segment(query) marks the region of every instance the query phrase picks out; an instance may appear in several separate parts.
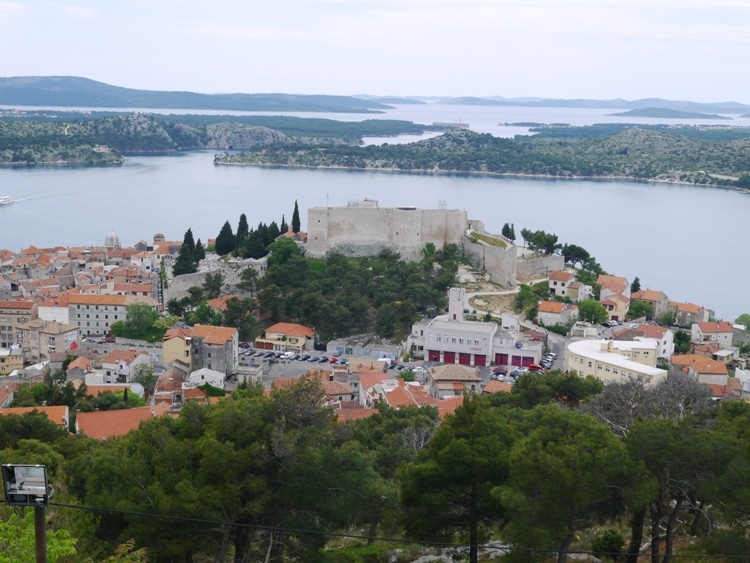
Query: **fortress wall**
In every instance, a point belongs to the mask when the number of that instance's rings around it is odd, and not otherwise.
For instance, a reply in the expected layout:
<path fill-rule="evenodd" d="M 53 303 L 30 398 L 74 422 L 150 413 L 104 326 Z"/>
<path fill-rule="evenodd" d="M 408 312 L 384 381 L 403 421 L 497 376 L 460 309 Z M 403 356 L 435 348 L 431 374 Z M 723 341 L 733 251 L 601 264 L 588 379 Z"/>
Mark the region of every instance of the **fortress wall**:
<path fill-rule="evenodd" d="M 467 254 L 473 267 L 480 271 L 485 271 L 489 276 L 491 281 L 507 288 L 515 288 L 517 276 L 517 250 L 514 245 L 510 245 L 506 248 L 495 247 L 479 242 L 472 242 L 469 237 L 463 237 L 462 244 L 463 253 Z"/>
<path fill-rule="evenodd" d="M 517 261 L 517 273 L 518 279 L 525 280 L 544 278 L 548 276 L 550 272 L 558 270 L 564 270 L 565 266 L 565 262 L 563 257 L 559 255 L 544 255 L 534 254 L 527 258 L 523 257 L 519 257 Z"/>
<path fill-rule="evenodd" d="M 426 242 L 433 242 L 438 249 L 447 243 L 459 244 L 466 227 L 466 212 L 462 210 L 359 207 L 338 207 L 334 208 L 312 208 L 308 210 L 308 240 L 306 250 L 308 257 L 322 257 L 331 252 L 340 252 L 348 256 L 362 256 L 376 254 L 384 249 L 390 249 L 410 260 L 417 260 Z"/>

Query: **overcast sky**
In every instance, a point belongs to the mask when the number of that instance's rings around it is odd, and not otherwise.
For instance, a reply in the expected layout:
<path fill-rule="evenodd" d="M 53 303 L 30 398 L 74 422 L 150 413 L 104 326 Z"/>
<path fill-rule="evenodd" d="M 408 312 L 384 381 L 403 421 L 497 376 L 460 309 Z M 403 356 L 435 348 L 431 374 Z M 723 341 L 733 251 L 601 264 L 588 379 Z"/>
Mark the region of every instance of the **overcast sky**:
<path fill-rule="evenodd" d="M 656 97 L 707 102 L 731 100 L 750 104 L 750 0 L 90 0 L 0 0 L 0 76 L 53 75 L 81 76 L 119 86 L 142 89 L 256 93 L 267 92 L 342 94 L 595 98 L 599 99 Z"/>

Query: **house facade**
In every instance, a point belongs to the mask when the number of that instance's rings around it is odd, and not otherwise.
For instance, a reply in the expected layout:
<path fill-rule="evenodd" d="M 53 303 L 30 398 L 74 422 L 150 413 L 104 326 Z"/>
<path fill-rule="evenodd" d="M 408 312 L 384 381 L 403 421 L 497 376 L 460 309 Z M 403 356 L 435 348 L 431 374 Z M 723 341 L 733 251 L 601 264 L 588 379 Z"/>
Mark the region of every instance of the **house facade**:
<path fill-rule="evenodd" d="M 136 372 L 136 368 L 140 365 L 146 365 L 150 367 L 152 364 L 152 359 L 149 353 L 145 351 L 139 351 L 116 349 L 105 356 L 102 360 L 103 384 L 129 383 L 132 379 Z"/>
<path fill-rule="evenodd" d="M 578 318 L 578 308 L 577 306 L 555 301 L 543 301 L 539 303 L 537 310 L 537 322 L 545 326 L 563 325 Z"/>
<path fill-rule="evenodd" d="M 204 368 L 215 370 L 230 376 L 237 373 L 239 365 L 239 342 L 237 329 L 229 327 L 219 327 L 207 325 L 195 325 L 190 332 L 191 365 L 193 370 Z"/>
<path fill-rule="evenodd" d="M 99 336 L 104 335 L 111 331 L 111 325 L 115 322 L 122 322 L 126 320 L 128 306 L 138 303 L 145 304 L 156 310 L 159 304 L 151 297 L 138 297 L 130 295 L 107 295 L 85 294 L 72 294 L 69 298 L 69 319 L 71 324 L 79 328 L 81 335 L 88 336 Z"/>
<path fill-rule="evenodd" d="M 725 322 L 702 322 L 694 323 L 691 327 L 691 341 L 695 343 L 716 343 L 720 345 L 724 348 L 728 348 L 732 346 L 733 341 L 734 331 L 732 323 L 724 321 Z"/>
<path fill-rule="evenodd" d="M 25 324 L 21 330 L 24 356 L 25 362 L 36 363 L 52 359 L 51 355 L 57 352 L 68 353 L 75 352 L 79 346 L 79 331 L 76 326 L 40 319 L 36 319 Z"/>
<path fill-rule="evenodd" d="M 655 384 L 667 375 L 667 371 L 656 367 L 658 344 L 653 338 L 633 341 L 591 340 L 582 340 L 568 343 L 564 365 L 565 369 L 576 372 L 581 377 L 592 376 L 606 383 L 641 377 L 651 384 Z"/>
<path fill-rule="evenodd" d="M 478 368 L 464 365 L 454 364 L 446 364 L 428 368 L 425 378 L 425 386 L 428 390 L 430 395 L 439 399 L 443 399 L 456 396 L 460 396 L 466 393 L 472 394 L 481 393 L 481 378 Z"/>
<path fill-rule="evenodd" d="M 658 319 L 664 316 L 669 310 L 669 300 L 666 294 L 660 291 L 647 289 L 631 293 L 630 299 L 635 300 L 642 301 L 651 305 L 653 310 L 653 318 Z"/>
<path fill-rule="evenodd" d="M 36 302 L 29 300 L 19 301 L 11 300 L 9 301 L 0 301 L 0 347 L 4 348 L 8 348 L 15 344 L 20 344 L 22 341 L 22 328 L 28 323 L 38 317 L 38 306 Z"/>
<path fill-rule="evenodd" d="M 548 286 L 549 286 L 550 295 L 557 297 L 569 297 L 569 285 L 575 280 L 575 276 L 573 273 L 565 271 L 554 271 L 549 274 Z"/>
<path fill-rule="evenodd" d="M 279 322 L 266 329 L 261 337 L 256 338 L 255 343 L 256 348 L 265 350 L 284 351 L 292 351 L 298 353 L 308 350 L 312 350 L 314 345 L 314 330 L 301 324 Z"/>

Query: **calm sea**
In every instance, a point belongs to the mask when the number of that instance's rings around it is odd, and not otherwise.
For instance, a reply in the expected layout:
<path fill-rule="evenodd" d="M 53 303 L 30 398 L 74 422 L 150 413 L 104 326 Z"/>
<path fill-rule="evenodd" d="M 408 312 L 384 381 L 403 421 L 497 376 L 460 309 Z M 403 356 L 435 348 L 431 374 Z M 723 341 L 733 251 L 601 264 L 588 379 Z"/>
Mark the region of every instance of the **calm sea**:
<path fill-rule="evenodd" d="M 213 152 L 195 152 L 172 156 L 132 157 L 122 166 L 109 168 L 0 168 L 0 195 L 11 195 L 17 202 L 0 208 L 0 247 L 17 251 L 31 244 L 42 247 L 102 244 L 107 234 L 114 229 L 128 246 L 161 232 L 171 240 L 180 240 L 189 226 L 202 241 L 215 237 L 226 220 L 236 228 L 240 213 L 245 213 L 251 226 L 284 218 L 289 222 L 297 199 L 305 231 L 307 207 L 346 205 L 349 200 L 366 198 L 379 200 L 382 206 L 408 205 L 467 209 L 471 218 L 481 219 L 490 232 L 499 232 L 505 222 L 514 223 L 517 235 L 523 227 L 557 233 L 560 241 L 585 247 L 611 273 L 641 280 L 642 287 L 663 290 L 672 300 L 689 301 L 714 309 L 718 316 L 731 320 L 750 309 L 744 286 L 749 273 L 746 229 L 750 208 L 750 195 L 722 189 L 646 183 L 547 180 L 457 175 L 441 175 L 213 166 Z M 500 127 L 497 123 L 527 121 L 587 124 L 619 119 L 605 116 L 612 111 L 538 108 L 496 108 L 457 106 L 404 106 L 378 117 L 404 119 L 425 123 L 461 120 L 476 130 L 502 136 L 520 133 L 523 128 Z M 330 115 L 338 119 L 363 119 L 367 117 Z M 729 123 L 750 126 L 750 119 L 736 120 Z M 413 141 L 411 137 L 386 142 Z"/>

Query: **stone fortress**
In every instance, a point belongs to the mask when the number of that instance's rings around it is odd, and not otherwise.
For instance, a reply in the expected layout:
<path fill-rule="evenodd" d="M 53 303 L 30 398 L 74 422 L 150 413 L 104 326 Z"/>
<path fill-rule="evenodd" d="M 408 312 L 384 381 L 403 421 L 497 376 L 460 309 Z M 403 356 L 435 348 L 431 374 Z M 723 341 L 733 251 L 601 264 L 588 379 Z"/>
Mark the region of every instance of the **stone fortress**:
<path fill-rule="evenodd" d="M 548 256 L 528 252 L 501 236 L 487 233 L 481 221 L 469 219 L 466 210 L 450 209 L 421 209 L 414 207 L 383 208 L 378 205 L 378 201 L 366 199 L 359 201 L 350 201 L 346 207 L 316 207 L 308 209 L 308 237 L 305 247 L 307 256 L 319 259 L 335 251 L 350 257 L 374 255 L 385 249 L 392 250 L 408 260 L 419 260 L 425 244 L 432 243 L 438 250 L 446 244 L 456 244 L 468 257 L 476 271 L 485 271 L 489 280 L 507 288 L 513 288 L 518 281 L 544 277 L 551 271 L 564 269 L 564 258 L 557 255 Z"/>

